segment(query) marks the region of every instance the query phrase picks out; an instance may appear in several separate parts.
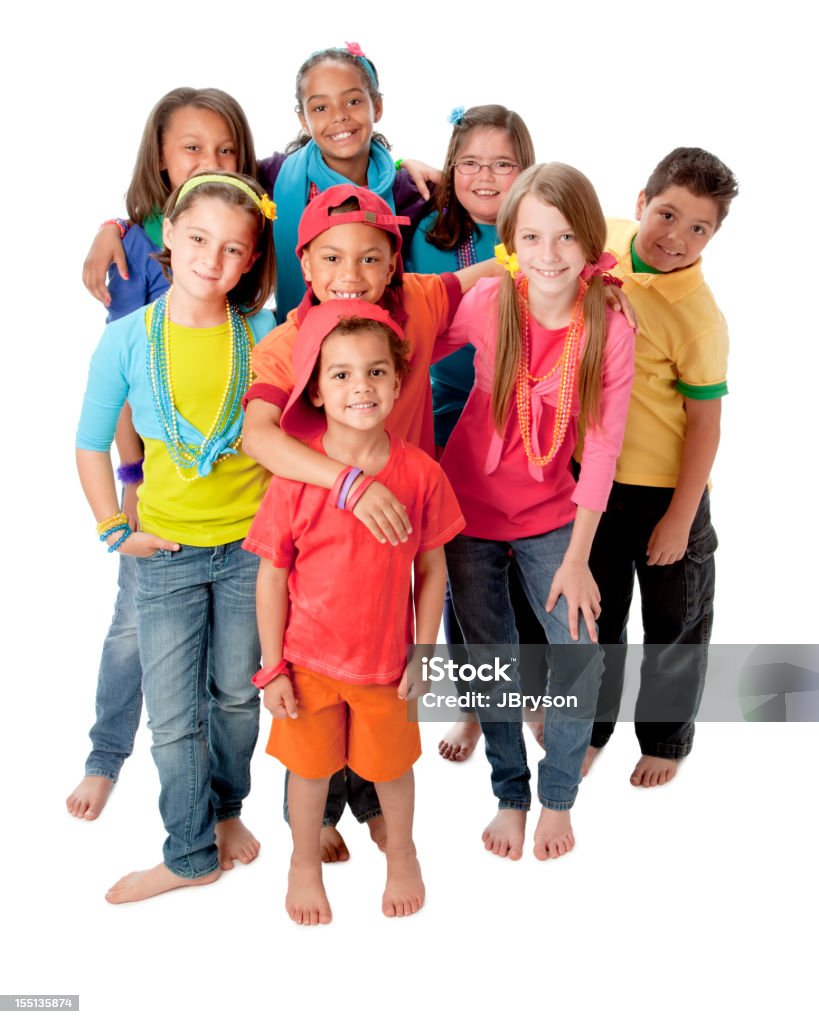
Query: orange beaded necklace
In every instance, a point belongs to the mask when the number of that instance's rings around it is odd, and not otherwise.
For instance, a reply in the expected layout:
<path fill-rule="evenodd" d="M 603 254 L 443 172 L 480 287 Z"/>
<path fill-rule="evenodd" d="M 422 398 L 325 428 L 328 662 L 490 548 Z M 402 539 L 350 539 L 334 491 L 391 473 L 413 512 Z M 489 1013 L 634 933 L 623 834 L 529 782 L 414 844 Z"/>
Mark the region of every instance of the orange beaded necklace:
<path fill-rule="evenodd" d="M 517 283 L 517 289 L 521 326 L 521 349 L 516 378 L 516 396 L 519 428 L 526 455 L 530 463 L 542 467 L 550 463 L 562 445 L 570 422 L 581 339 L 584 328 L 583 302 L 588 286 L 581 280 L 562 352 L 553 367 L 544 376 L 536 376 L 530 373 L 530 340 L 528 286 L 528 279 L 522 274 Z M 531 431 L 532 418 L 531 409 L 531 395 L 532 385 L 544 382 L 560 372 L 560 378 L 551 444 L 546 455 L 537 455 L 533 449 Z"/>

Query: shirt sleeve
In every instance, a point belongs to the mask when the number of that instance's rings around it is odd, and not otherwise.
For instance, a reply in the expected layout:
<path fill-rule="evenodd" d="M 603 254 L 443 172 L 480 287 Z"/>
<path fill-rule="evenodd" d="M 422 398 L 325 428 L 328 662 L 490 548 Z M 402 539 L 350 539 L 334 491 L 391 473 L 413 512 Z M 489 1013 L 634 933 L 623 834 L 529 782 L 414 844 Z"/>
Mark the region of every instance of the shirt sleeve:
<path fill-rule="evenodd" d="M 257 398 L 277 405 L 283 409 L 295 385 L 292 354 L 298 331 L 295 320 L 291 319 L 292 313 L 286 322 L 268 333 L 253 350 L 251 357 L 251 364 L 255 379 L 244 398 L 243 405 Z"/>
<path fill-rule="evenodd" d="M 435 344 L 431 361 L 435 363 L 445 358 L 469 342 L 480 348 L 479 342 L 483 335 L 481 327 L 487 320 L 497 320 L 496 297 L 498 281 L 494 278 L 479 281 L 460 299 L 456 311 L 444 333 L 440 334 Z"/>
<path fill-rule="evenodd" d="M 153 301 L 168 289 L 169 281 L 165 277 L 161 266 L 151 255 L 156 250 L 139 225 L 133 225 L 122 239 L 130 276 L 127 280 L 122 278 L 115 264 L 111 265 L 108 272 L 108 288 L 111 298 L 106 321 L 110 323 Z"/>
<path fill-rule="evenodd" d="M 634 373 L 634 332 L 622 315 L 609 312 L 608 317 L 608 330 L 603 365 L 599 422 L 586 428 L 580 477 L 571 497 L 575 504 L 596 511 L 605 511 L 624 435 Z"/>
<path fill-rule="evenodd" d="M 718 398 L 728 394 L 727 380 L 728 336 L 727 327 L 722 314 L 716 311 L 716 321 L 709 330 L 688 341 L 676 352 L 676 364 L 678 376 L 676 388 L 684 397 L 702 400 Z"/>
<path fill-rule="evenodd" d="M 431 550 L 441 546 L 459 534 L 465 526 L 465 521 L 451 485 L 441 467 L 431 459 L 425 461 L 427 478 L 419 552 Z"/>
<path fill-rule="evenodd" d="M 271 561 L 278 568 L 289 568 L 293 563 L 295 556 L 295 546 L 291 526 L 291 504 L 290 500 L 292 489 L 281 478 L 273 477 L 260 507 L 255 516 L 242 546 L 247 550 Z"/>
<path fill-rule="evenodd" d="M 127 338 L 117 324 L 107 327 L 91 360 L 87 384 L 76 436 L 76 445 L 79 449 L 94 451 L 109 451 L 113 442 L 120 412 L 127 398 L 129 388 L 125 370 Z"/>

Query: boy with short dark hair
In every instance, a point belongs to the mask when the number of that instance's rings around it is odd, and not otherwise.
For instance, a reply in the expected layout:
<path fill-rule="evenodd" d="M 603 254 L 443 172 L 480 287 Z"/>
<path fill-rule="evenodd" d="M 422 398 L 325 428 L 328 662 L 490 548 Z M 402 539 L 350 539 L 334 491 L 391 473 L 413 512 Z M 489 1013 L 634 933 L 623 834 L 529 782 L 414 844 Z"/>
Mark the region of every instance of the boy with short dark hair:
<path fill-rule="evenodd" d="M 340 300 L 314 307 L 304 317 L 294 353 L 294 387 L 281 418 L 287 432 L 345 467 L 331 493 L 321 487 L 275 476 L 243 546 L 262 556 L 256 593 L 263 668 L 254 678 L 274 719 L 267 749 L 291 770 L 288 792 L 293 848 L 286 906 L 297 924 L 329 924 L 331 913 L 322 880 L 321 830 L 330 777 L 346 766 L 375 784 L 386 824 L 387 883 L 381 907 L 388 917 L 412 915 L 423 904 L 424 888 L 412 838 L 413 798 L 412 765 L 420 754 L 419 724 L 409 721 L 405 702 L 421 693 L 416 665 L 406 663 L 408 643 L 435 644 L 442 610 L 446 573 L 443 545 L 463 529 L 464 521 L 447 478 L 432 458 L 384 428 L 407 373 L 401 327 L 383 309 L 359 300 Z M 380 544 L 366 527 L 349 512 L 354 481 L 360 481 L 359 496 L 379 480 L 402 503 L 412 531 L 408 542 L 394 547 Z"/>
<path fill-rule="evenodd" d="M 734 174 L 712 154 L 697 148 L 677 148 L 658 164 L 638 198 L 635 222 L 610 220 L 607 247 L 618 260 L 616 271 L 638 318 L 635 376 L 624 441 L 609 502 L 596 535 L 589 565 L 601 591 L 600 642 L 609 645 L 595 724 L 583 774 L 612 734 L 622 695 L 626 647 L 626 630 L 636 571 L 641 593 L 645 644 L 635 725 L 642 755 L 631 776 L 632 785 L 649 787 L 666 783 L 675 775 L 678 761 L 690 752 L 706 668 L 713 612 L 715 535 L 709 512 L 709 475 L 719 444 L 721 399 L 726 393 L 728 338 L 725 321 L 703 277 L 700 254 L 719 228 L 738 189 Z"/>

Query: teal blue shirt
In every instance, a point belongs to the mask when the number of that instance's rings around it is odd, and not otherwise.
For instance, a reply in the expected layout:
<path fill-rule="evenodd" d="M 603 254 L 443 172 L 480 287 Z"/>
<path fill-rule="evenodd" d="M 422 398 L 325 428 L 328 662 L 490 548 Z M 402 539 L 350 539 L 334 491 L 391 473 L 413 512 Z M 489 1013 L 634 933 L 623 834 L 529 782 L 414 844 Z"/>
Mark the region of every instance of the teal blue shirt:
<path fill-rule="evenodd" d="M 444 447 L 459 418 L 473 385 L 475 348 L 471 345 L 467 345 L 430 368 L 433 403 L 435 445 Z M 434 212 L 422 220 L 413 236 L 406 262 L 408 270 L 415 273 L 434 273 L 453 272 L 458 270 L 457 249 L 447 251 L 439 249 L 426 240 L 426 234 L 434 220 Z M 477 258 L 479 262 L 493 257 L 497 238 L 495 227 L 488 225 L 476 225 L 474 237 Z"/>

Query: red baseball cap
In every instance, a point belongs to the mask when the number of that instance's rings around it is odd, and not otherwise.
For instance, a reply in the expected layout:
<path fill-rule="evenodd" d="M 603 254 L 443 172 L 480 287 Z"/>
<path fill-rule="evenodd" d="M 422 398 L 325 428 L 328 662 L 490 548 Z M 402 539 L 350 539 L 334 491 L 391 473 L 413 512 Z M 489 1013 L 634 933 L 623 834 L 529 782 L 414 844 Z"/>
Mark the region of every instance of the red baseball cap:
<path fill-rule="evenodd" d="M 377 321 L 392 329 L 401 340 L 405 339 L 403 330 L 382 307 L 357 299 L 334 299 L 310 308 L 300 323 L 296 341 L 292 353 L 295 384 L 281 418 L 280 426 L 288 434 L 303 440 L 311 438 L 321 432 L 326 424 L 324 413 L 312 404 L 306 392 L 311 375 L 318 359 L 322 343 L 342 319 L 357 318 Z"/>
<path fill-rule="evenodd" d="M 304 248 L 324 231 L 341 224 L 362 222 L 376 227 L 395 237 L 395 253 L 400 253 L 402 242 L 400 226 L 411 224 L 410 217 L 396 215 L 385 201 L 368 189 L 348 184 L 340 184 L 323 191 L 307 205 L 300 219 L 296 252 L 297 258 L 301 259 Z M 358 201 L 359 209 L 333 214 L 329 212 L 352 198 Z"/>

